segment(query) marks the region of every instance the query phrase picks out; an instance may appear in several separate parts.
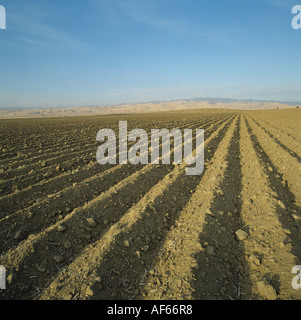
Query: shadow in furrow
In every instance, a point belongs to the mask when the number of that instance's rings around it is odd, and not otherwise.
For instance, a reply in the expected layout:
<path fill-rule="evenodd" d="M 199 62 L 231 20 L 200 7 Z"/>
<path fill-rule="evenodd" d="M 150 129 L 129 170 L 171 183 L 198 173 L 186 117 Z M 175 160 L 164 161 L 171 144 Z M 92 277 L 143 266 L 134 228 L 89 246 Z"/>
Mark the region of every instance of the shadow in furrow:
<path fill-rule="evenodd" d="M 292 247 L 291 253 L 297 258 L 296 263 L 300 263 L 301 259 L 301 245 L 300 247 L 301 239 L 300 228 L 297 223 L 294 219 L 292 215 L 295 214 L 301 217 L 301 208 L 296 204 L 296 200 L 294 195 L 287 186 L 283 182 L 283 174 L 276 169 L 272 161 L 269 157 L 265 152 L 263 148 L 259 142 L 250 125 L 247 119 L 245 119 L 250 136 L 255 150 L 268 178 L 270 183 L 270 187 L 276 194 L 276 199 L 278 199 L 278 204 L 280 200 L 281 201 L 276 210 L 278 217 L 283 229 L 288 230 L 286 239 L 284 245 L 290 243 Z M 270 171 L 269 168 L 273 168 L 273 171 Z"/>
<path fill-rule="evenodd" d="M 301 163 L 301 157 L 295 152 L 289 148 L 281 142 L 272 134 L 264 127 L 257 122 L 257 121 L 252 118 L 253 121 L 265 132 L 270 136 L 270 138 L 274 140 L 278 145 L 292 156 L 295 158 Z"/>
<path fill-rule="evenodd" d="M 119 300 L 140 299 L 143 293 L 143 285 L 147 282 L 148 270 L 158 262 L 158 254 L 164 242 L 167 233 L 177 225 L 177 219 L 180 213 L 187 204 L 192 194 L 197 187 L 203 176 L 189 176 L 182 174 L 177 177 L 173 184 L 168 188 L 156 199 L 154 203 L 148 203 L 147 207 L 142 219 L 138 220 L 132 227 L 128 235 L 121 234 L 116 240 L 114 246 L 105 256 L 102 264 L 97 271 L 97 276 L 101 278 L 104 286 L 94 283 L 92 287 L 93 295 L 90 299 L 115 299 Z M 210 161 L 213 155 L 233 120 L 233 117 L 231 120 L 210 143 L 205 149 L 205 160 Z M 129 249 L 124 248 L 123 244 L 125 240 L 129 240 L 131 245 Z"/>
<path fill-rule="evenodd" d="M 10 249 L 14 246 L 18 245 L 19 241 L 24 239 L 30 234 L 36 234 L 45 228 L 56 222 L 63 216 L 78 207 L 83 206 L 86 201 L 87 203 L 100 194 L 111 187 L 119 181 L 129 176 L 143 166 L 138 167 L 133 165 L 123 165 L 115 171 L 101 176 L 87 177 L 90 179 L 83 180 L 79 185 L 63 190 L 59 197 L 51 197 L 24 210 L 24 215 L 20 212 L 13 215 L 7 219 L 0 220 L 0 234 L 5 240 L 0 245 L 0 252 L 4 253 L 4 251 Z M 7 198 L 7 204 L 12 209 L 17 206 L 22 209 L 21 200 L 28 201 L 29 199 L 24 197 L 20 200 L 17 196 L 10 202 Z M 58 191 L 63 187 L 57 182 L 55 185 Z M 218 125 L 214 125 L 209 131 L 211 132 L 215 130 Z M 108 168 L 114 165 L 104 165 L 103 168 Z M 17 232 L 20 236 L 15 239 L 13 238 Z M 209 128 L 210 126 L 206 124 L 204 128 Z M 0 201 L 4 208 L 5 203 Z M 31 192 L 36 196 L 37 192 Z M 77 197 L 79 193 L 81 196 Z M 69 184 L 71 183 L 66 179 Z"/>
<path fill-rule="evenodd" d="M 250 284 L 249 269 L 246 262 L 244 248 L 243 244 L 236 239 L 235 232 L 239 229 L 244 229 L 244 225 L 241 218 L 240 214 L 242 206 L 242 201 L 240 197 L 242 190 L 242 175 L 240 157 L 240 123 L 239 121 L 232 138 L 226 160 L 228 165 L 226 169 L 223 181 L 216 190 L 212 190 L 215 194 L 210 213 L 205 220 L 206 224 L 199 238 L 202 246 L 203 250 L 195 256 L 198 266 L 193 270 L 195 281 L 191 284 L 194 291 L 194 298 L 200 300 L 232 300 L 247 299 L 250 295 Z"/>
<path fill-rule="evenodd" d="M 38 289 L 43 290 L 52 277 L 65 267 L 80 254 L 83 248 L 102 237 L 104 233 L 126 213 L 128 209 L 140 200 L 144 194 L 160 181 L 164 176 L 168 174 L 173 167 L 172 165 L 165 165 L 163 166 L 155 166 L 148 172 L 144 174 L 133 184 L 129 183 L 126 187 L 116 193 L 103 201 L 97 208 L 90 209 L 89 207 L 82 209 L 82 213 L 75 213 L 72 218 L 64 223 L 66 229 L 64 232 L 60 232 L 55 229 L 44 235 L 42 239 L 35 243 L 33 247 L 33 253 L 28 255 L 19 266 L 18 275 L 18 281 L 12 284 L 9 291 L 5 292 L 5 297 L 12 297 L 15 299 L 31 299 L 37 295 Z M 172 197 L 170 202 L 168 202 L 168 207 L 172 204 L 182 208 L 184 202 L 189 199 L 188 195 L 189 191 L 184 191 L 183 187 L 178 185 L 173 191 L 172 195 L 178 194 L 176 200 Z M 211 141 L 210 148 L 214 151 L 229 125 L 228 123 L 217 137 Z M 91 228 L 87 226 L 84 218 L 91 216 L 98 222 L 97 227 Z M 49 254 L 55 252 L 65 259 L 58 263 L 55 262 L 54 257 Z M 127 270 L 126 260 L 122 261 L 119 251 L 116 260 L 117 265 L 123 263 Z M 193 179 L 197 185 L 199 177 L 194 177 L 194 179 L 185 175 L 182 179 L 186 180 L 186 184 Z M 67 239 L 72 245 L 67 251 L 64 245 Z M 173 225 L 174 220 L 170 219 L 168 223 L 169 227 Z M 149 225 L 146 225 L 145 233 L 149 232 Z M 39 277 L 36 277 L 37 269 L 40 270 Z M 160 213 L 161 203 L 158 202 L 158 209 Z M 136 171 L 144 166 L 137 165 Z M 102 223 L 106 218 L 107 224 Z M 11 274 L 15 270 L 8 270 Z M 120 287 L 120 283 L 118 283 L 118 290 Z M 214 126 L 210 132 L 214 131 Z"/>

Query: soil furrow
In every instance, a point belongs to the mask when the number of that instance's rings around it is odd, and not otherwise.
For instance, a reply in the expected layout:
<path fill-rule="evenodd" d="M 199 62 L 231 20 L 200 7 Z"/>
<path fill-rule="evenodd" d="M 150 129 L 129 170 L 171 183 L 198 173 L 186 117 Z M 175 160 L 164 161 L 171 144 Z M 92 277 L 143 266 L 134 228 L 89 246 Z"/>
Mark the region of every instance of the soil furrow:
<path fill-rule="evenodd" d="M 269 127 L 265 126 L 266 127 L 263 126 L 256 120 L 252 117 L 252 120 L 263 130 L 276 142 L 277 142 L 279 146 L 281 146 L 284 150 L 290 154 L 300 162 L 301 162 L 301 158 L 298 154 L 299 151 L 300 153 L 301 145 L 299 144 L 292 143 L 286 136 L 284 139 L 281 139 L 281 137 L 278 133 L 278 135 L 274 132 L 275 133 L 271 133 L 271 129 Z"/>
<path fill-rule="evenodd" d="M 293 289 L 291 285 L 292 276 L 291 271 L 298 259 L 293 253 L 291 246 L 287 243 L 288 237 L 287 232 L 288 228 L 294 228 L 290 221 L 284 216 L 288 213 L 283 212 L 278 202 L 278 195 L 274 194 L 273 187 L 277 186 L 275 179 L 270 176 L 268 168 L 269 162 L 266 155 L 259 153 L 259 149 L 254 136 L 252 142 L 250 134 L 246 125 L 245 121 L 242 121 L 241 143 L 242 181 L 243 188 L 242 193 L 242 203 L 241 216 L 245 225 L 246 239 L 240 240 L 244 246 L 249 264 L 250 274 L 252 285 L 252 299 L 292 299 L 300 297 L 300 293 Z M 242 291 L 247 286 L 243 283 Z M 270 295 L 265 294 L 270 289 Z"/>
<path fill-rule="evenodd" d="M 150 271 L 144 289 L 144 298 L 149 299 L 173 299 L 222 299 L 237 298 L 238 275 L 243 273 L 239 268 L 243 262 L 243 252 L 236 243 L 234 235 L 236 229 L 233 225 L 239 224 L 239 218 L 233 220 L 234 208 L 239 208 L 236 197 L 240 190 L 239 182 L 241 177 L 236 177 L 237 170 L 234 177 L 230 174 L 229 169 L 233 171 L 233 162 L 229 159 L 237 159 L 238 155 L 236 151 L 239 138 L 239 128 L 236 121 L 229 129 L 214 155 L 209 166 L 195 192 L 186 206 L 181 212 L 177 222 L 177 227 L 168 234 L 156 262 Z M 233 185 L 233 178 L 237 179 L 238 186 Z"/>
<path fill-rule="evenodd" d="M 53 164 L 52 166 L 48 160 L 47 163 L 32 164 L 33 167 L 21 169 L 20 168 L 21 172 L 10 171 L 10 175 L 13 175 L 13 178 L 5 177 L 5 182 L 0 184 L 0 188 L 2 191 L 2 195 L 18 192 L 20 188 L 23 189 L 36 183 L 41 183 L 51 178 L 59 177 L 63 172 L 67 172 L 71 173 L 76 170 L 82 170 L 83 168 L 93 166 L 98 167 L 95 162 L 95 150 L 97 149 L 97 145 L 95 141 L 94 145 L 94 149 L 82 150 L 80 154 L 82 155 L 80 158 L 78 153 L 77 156 L 73 153 L 68 157 L 73 157 L 61 163 L 52 159 Z M 204 125 L 206 124 L 214 123 L 213 119 L 207 120 L 209 121 L 204 121 Z M 194 128 L 196 124 L 195 120 L 190 125 L 192 124 Z"/>
<path fill-rule="evenodd" d="M 52 195 L 69 186 L 74 183 L 79 183 L 86 179 L 92 177 L 93 175 L 101 173 L 103 171 L 113 166 L 111 165 L 101 166 L 95 161 L 92 165 L 90 164 L 80 170 L 74 171 L 70 173 L 62 174 L 51 179 L 44 183 L 42 182 L 35 184 L 31 184 L 34 182 L 32 181 L 29 187 L 8 195 L 0 198 L 0 203 L 2 215 L 7 215 L 14 212 L 16 207 L 20 210 L 27 208 L 31 206 L 37 202 L 40 202 L 45 196 Z M 205 130 L 211 130 L 212 125 L 217 125 L 220 120 L 215 123 L 204 123 L 203 125 Z M 196 124 L 195 127 L 199 127 Z"/>
<path fill-rule="evenodd" d="M 83 137 L 77 137 L 77 132 L 64 132 L 64 135 L 69 139 L 65 139 L 62 141 L 57 141 L 57 143 L 45 144 L 41 142 L 39 147 L 30 148 L 30 152 L 35 152 L 39 155 L 34 157 L 35 153 L 27 153 L 23 156 L 24 150 L 23 145 L 14 146 L 15 149 L 21 149 L 15 157 L 3 160 L 0 160 L 0 167 L 5 167 L 5 165 L 9 165 L 14 170 L 13 162 L 18 166 L 25 165 L 32 162 L 33 159 L 38 161 L 45 160 L 52 158 L 52 155 L 57 157 L 61 155 L 66 153 L 78 151 L 77 149 L 82 150 L 83 147 L 86 147 L 88 141 L 91 141 L 91 138 L 95 136 L 98 128 L 95 128 L 94 133 L 90 129 L 89 134 L 85 133 Z M 118 125 L 115 120 L 115 123 L 111 124 L 106 123 L 106 126 L 110 126 L 113 130 L 117 130 Z M 167 120 L 166 125 L 170 126 L 172 122 Z M 209 121 L 213 121 L 216 119 L 212 117 L 207 120 Z M 35 139 L 39 142 L 39 138 L 44 136 L 41 135 Z M 88 144 L 89 145 L 93 146 L 94 142 L 94 139 L 92 139 L 93 142 Z M 191 120 L 189 121 L 193 122 L 196 120 Z M 44 153 L 40 156 L 39 153 Z M 164 121 L 161 125 L 164 125 Z M 147 125 L 151 125 L 148 122 Z M 82 133 L 83 130 L 79 131 Z M 53 146 L 56 144 L 57 147 Z M 73 138 L 68 138 L 71 136 Z M 206 119 L 203 120 L 206 121 Z"/>
<path fill-rule="evenodd" d="M 60 157 L 64 157 L 67 153 L 68 155 L 71 151 L 74 157 L 80 155 L 84 152 L 85 153 L 90 152 L 97 145 L 94 138 L 95 135 L 91 135 L 90 137 L 85 136 L 85 137 L 72 140 L 70 145 L 68 145 L 64 148 L 60 148 L 63 150 L 55 150 L 52 152 L 44 146 L 38 151 L 44 154 L 36 156 L 30 154 L 26 154 L 26 159 L 23 159 L 22 156 L 18 156 L 13 159 L 9 159 L 9 163 L 2 162 L 2 164 L 0 160 L 0 168 L 8 164 L 10 165 L 10 169 L 16 169 L 20 168 L 29 164 L 31 165 L 35 162 L 40 162 L 43 160 L 47 160 L 47 162 L 51 161 L 60 160 Z M 117 130 L 117 125 L 115 125 L 111 128 L 115 131 Z"/>
<path fill-rule="evenodd" d="M 286 151 L 281 147 L 262 129 L 258 126 L 247 116 L 247 123 L 249 127 L 253 134 L 253 137 L 256 138 L 262 149 L 270 160 L 266 163 L 270 163 L 269 170 L 270 172 L 274 172 L 274 175 L 281 179 L 282 184 L 289 190 L 287 191 L 292 193 L 294 201 L 298 207 L 301 207 L 301 190 L 300 186 L 301 176 L 301 164 L 291 154 Z"/>
<path fill-rule="evenodd" d="M 109 192 L 111 189 L 116 191 L 114 187 L 89 203 L 87 208 L 77 209 L 63 219 L 61 223 L 66 227 L 65 232 L 61 233 L 55 229 L 59 222 L 36 236 L 30 237 L 12 252 L 8 252 L 3 258 L 6 265 L 17 266 L 21 263 L 22 267 L 22 272 L 18 272 L 24 279 L 28 271 L 27 266 L 32 264 L 36 256 L 44 256 L 45 248 L 47 242 L 52 243 L 57 243 L 58 235 L 65 237 L 69 234 L 73 235 L 72 248 L 74 250 L 69 249 L 64 255 L 64 261 L 68 261 L 73 258 L 78 249 L 90 243 L 91 239 L 91 234 L 94 230 L 95 234 L 94 237 L 99 236 L 99 230 L 105 230 L 109 227 L 111 223 L 115 223 L 123 214 L 123 211 L 128 209 L 126 203 L 132 203 L 136 197 L 137 201 L 140 197 L 156 183 L 157 179 L 167 174 L 169 170 L 169 166 L 163 166 L 159 168 L 148 166 L 134 174 L 142 185 L 135 184 L 136 190 L 131 185 L 131 177 L 125 179 L 126 183 L 120 182 L 117 186 L 120 184 L 125 187 L 118 192 L 119 201 L 117 203 L 113 201 L 114 197 L 107 197 L 102 200 L 105 194 L 112 194 L 113 191 Z M 108 224 L 100 223 L 98 228 L 92 229 L 89 239 L 82 239 L 80 235 L 74 237 L 74 226 L 82 226 L 84 217 L 91 215 L 91 202 L 96 204 L 92 211 L 95 219 L 99 218 L 100 213 L 95 209 L 104 210 L 100 208 L 104 208 L 107 214 L 111 212 L 108 218 Z M 57 271 L 54 266 L 54 261 L 50 257 L 49 261 L 45 258 L 49 265 L 54 267 L 52 269 L 47 267 L 48 273 Z M 38 288 L 47 276 L 44 274 L 39 279 L 38 283 L 32 284 Z M 148 170 L 145 174 L 153 178 L 139 177 L 144 170 Z M 31 248 L 34 248 L 34 253 L 30 254 Z M 34 272 L 36 269 L 33 264 Z M 37 269 L 41 268 L 38 264 Z M 133 194 L 131 197 L 131 191 Z M 24 292 L 21 294 L 24 296 Z"/>
<path fill-rule="evenodd" d="M 10 250 L 1 257 L 1 264 L 6 266 L 11 274 L 15 274 L 19 281 L 13 284 L 12 283 L 10 292 L 5 292 L 5 294 L 10 294 L 17 299 L 22 296 L 22 299 L 31 298 L 35 291 L 33 285 L 42 289 L 49 276 L 55 274 L 68 263 L 69 259 L 73 259 L 80 250 L 90 243 L 94 233 L 99 233 L 99 229 L 105 229 L 118 220 L 122 214 L 122 211 L 127 210 L 132 204 L 137 199 L 149 188 L 149 184 L 156 183 L 156 175 L 150 170 L 153 169 L 149 166 L 137 171 L 134 174 L 116 184 L 108 190 L 82 207 L 75 209 L 61 220 L 57 222 L 38 234 L 30 236 L 15 249 Z M 113 196 L 118 193 L 121 200 L 118 202 L 113 202 Z M 139 188 L 139 192 L 134 192 L 132 184 L 138 181 L 136 184 Z M 22 285 L 29 286 L 25 292 L 19 287 Z M 31 277 L 38 274 L 40 276 L 30 281 Z M 62 261 L 57 261 L 56 256 L 63 257 Z M 98 227 L 94 228 L 95 223 Z"/>
<path fill-rule="evenodd" d="M 284 136 L 283 138 L 285 139 L 286 137 L 292 141 L 292 143 L 296 143 L 294 144 L 299 145 L 301 144 L 301 141 L 299 140 L 289 132 L 288 131 L 286 126 L 285 125 L 283 129 L 282 126 L 276 125 L 271 121 L 260 119 L 261 122 L 263 122 L 263 127 L 268 126 L 268 127 L 273 129 L 275 133 L 275 135 L 279 136 L 279 134 Z M 257 122 L 259 121 L 258 117 L 256 117 Z"/>
<path fill-rule="evenodd" d="M 98 196 L 100 193 L 114 185 L 119 179 L 123 179 L 140 168 L 136 166 L 127 166 L 117 165 L 100 174 L 89 177 L 78 183 L 74 182 L 71 186 L 63 189 L 62 183 L 58 184 L 57 180 L 55 185 L 58 185 L 59 191 L 56 191 L 48 197 L 29 207 L 24 210 L 20 210 L 0 220 L 0 225 L 1 235 L 5 240 L 0 245 L 0 252 L 3 252 L 13 245 L 16 245 L 30 234 L 35 234 L 63 217 L 69 212 L 79 206 L 85 205 L 84 203 L 92 200 L 92 198 Z M 14 203 L 8 202 L 13 210 L 18 203 L 19 209 L 21 205 L 17 198 Z M 37 189 L 42 193 L 41 187 L 37 185 Z M 214 131 L 215 125 L 211 128 Z M 80 193 L 81 197 L 77 197 Z M 66 201 L 61 199 L 69 199 Z M 70 185 L 69 179 L 67 182 Z M 2 207 L 4 208 L 3 202 Z"/>
<path fill-rule="evenodd" d="M 301 300 L 300 281 L 296 267 L 301 265 L 301 167 L 300 110 L 223 110 L 214 108 L 209 109 L 103 116 L 1 120 L 0 180 L 0 264 L 6 271 L 6 290 L 0 290 L 0 300 L 36 300 L 40 299 L 77 300 L 135 300 L 139 299 L 150 300 Z M 163 139 L 159 139 L 159 164 L 152 165 L 150 131 L 154 129 L 180 129 L 182 137 L 185 129 L 204 129 L 205 147 L 204 171 L 200 175 L 188 176 L 184 164 L 174 165 L 175 141 L 171 139 L 171 159 L 173 164 L 167 165 L 162 164 Z M 141 127 L 146 133 L 139 143 L 146 143 L 143 154 L 148 154 L 148 165 L 119 164 L 119 121 L 127 121 L 127 132 Z M 99 165 L 96 160 L 96 153 L 100 142 L 96 142 L 96 133 L 103 128 L 111 128 L 117 135 L 117 164 Z M 127 143 L 127 149 L 138 143 L 137 139 Z M 194 131 L 191 146 L 196 153 Z"/>
<path fill-rule="evenodd" d="M 288 183 L 283 183 L 283 174 L 276 170 L 275 169 L 271 170 L 274 164 L 269 156 L 262 147 L 257 138 L 254 134 L 247 120 L 246 121 L 247 125 L 251 138 L 254 147 L 260 160 L 263 167 L 265 168 L 266 174 L 270 182 L 271 190 L 272 188 L 271 194 L 277 201 L 277 213 L 279 217 L 279 220 L 283 227 L 287 236 L 287 240 L 283 243 L 284 245 L 288 243 L 292 246 L 292 253 L 296 256 L 299 261 L 301 260 L 301 250 L 300 245 L 301 238 L 300 229 L 301 225 L 299 217 L 301 216 L 301 211 L 300 206 L 296 200 L 295 196 L 288 187 Z"/>
<path fill-rule="evenodd" d="M 85 298 L 85 288 L 87 284 L 87 274 L 100 273 L 110 282 L 106 289 L 96 293 L 99 283 L 92 281 L 89 287 L 99 299 L 122 298 L 129 298 L 135 290 L 139 295 L 140 281 L 143 276 L 146 266 L 156 253 L 161 242 L 165 232 L 172 228 L 178 213 L 188 200 L 198 183 L 200 177 L 188 177 L 183 172 L 183 165 L 176 168 L 166 176 L 156 185 L 134 206 L 95 243 L 88 248 L 55 280 L 40 298 L 50 298 L 54 293 L 58 299 L 75 296 Z M 223 136 L 229 125 L 224 123 L 207 141 L 213 152 Z M 126 273 L 130 273 L 132 277 L 131 288 L 125 286 L 128 281 Z M 118 262 L 121 256 L 125 262 L 122 267 Z M 59 292 L 55 291 L 59 282 L 62 288 Z M 76 290 L 70 292 L 70 285 Z M 151 249 L 152 243 L 155 248 Z M 81 275 L 77 277 L 79 271 Z"/>

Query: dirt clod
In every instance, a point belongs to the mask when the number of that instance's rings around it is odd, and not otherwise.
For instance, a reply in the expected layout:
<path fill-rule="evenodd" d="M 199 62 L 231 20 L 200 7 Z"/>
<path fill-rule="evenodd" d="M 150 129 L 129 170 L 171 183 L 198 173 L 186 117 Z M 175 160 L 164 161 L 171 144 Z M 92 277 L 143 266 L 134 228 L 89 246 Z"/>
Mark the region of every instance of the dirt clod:
<path fill-rule="evenodd" d="M 206 253 L 207 255 L 214 256 L 215 255 L 215 251 L 214 247 L 210 246 L 207 246 L 206 249 Z"/>
<path fill-rule="evenodd" d="M 248 234 L 244 231 L 240 229 L 235 232 L 237 239 L 241 241 L 242 240 L 246 240 L 248 236 Z"/>
<path fill-rule="evenodd" d="M 53 258 L 55 261 L 55 262 L 60 263 L 65 259 L 60 255 L 56 254 L 58 255 L 54 255 Z"/>
<path fill-rule="evenodd" d="M 86 219 L 90 227 L 94 227 L 92 228 L 96 227 L 97 224 L 93 218 L 88 218 Z"/>
<path fill-rule="evenodd" d="M 260 281 L 257 283 L 257 287 L 259 292 L 265 299 L 270 300 L 276 300 L 277 298 L 277 294 L 275 289 L 269 284 L 268 284 L 264 281 Z"/>

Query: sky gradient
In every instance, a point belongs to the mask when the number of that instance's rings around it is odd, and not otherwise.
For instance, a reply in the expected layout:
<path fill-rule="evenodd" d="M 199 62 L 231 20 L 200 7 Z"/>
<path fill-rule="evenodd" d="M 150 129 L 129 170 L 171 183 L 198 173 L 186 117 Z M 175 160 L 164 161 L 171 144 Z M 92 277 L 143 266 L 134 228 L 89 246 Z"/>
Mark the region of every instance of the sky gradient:
<path fill-rule="evenodd" d="M 96 105 L 107 105 L 148 101 L 210 97 L 215 98 L 253 99 L 287 101 L 301 101 L 301 29 L 295 31 L 290 24 L 294 16 L 291 12 L 293 6 L 301 3 L 301 1 L 279 0 L 83 0 L 0 0 L 0 4 L 6 8 L 6 30 L 0 30 L 0 108 L 37 107 L 60 107 Z"/>

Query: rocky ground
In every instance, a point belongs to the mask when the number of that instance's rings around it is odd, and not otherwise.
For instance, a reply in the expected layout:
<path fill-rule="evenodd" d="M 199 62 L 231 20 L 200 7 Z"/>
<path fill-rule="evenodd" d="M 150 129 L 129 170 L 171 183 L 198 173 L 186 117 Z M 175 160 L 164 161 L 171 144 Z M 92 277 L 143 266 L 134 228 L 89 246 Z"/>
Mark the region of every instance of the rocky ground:
<path fill-rule="evenodd" d="M 229 300 L 258 300 L 265 299 L 292 300 L 301 299 L 301 290 L 292 288 L 292 268 L 301 263 L 301 155 L 300 110 L 235 111 L 205 110 L 137 115 L 1 120 L 0 193 L 0 263 L 7 270 L 7 290 L 0 290 L 0 299 L 20 299 L 25 300 L 44 299 L 81 300 L 88 299 L 115 300 L 155 299 L 192 300 L 224 299 Z M 99 165 L 95 157 L 97 148 L 96 133 L 103 128 L 110 128 L 118 132 L 119 120 L 127 120 L 129 129 L 142 128 L 148 132 L 155 128 L 205 129 L 205 170 L 199 177 L 185 175 L 185 165 Z"/>

